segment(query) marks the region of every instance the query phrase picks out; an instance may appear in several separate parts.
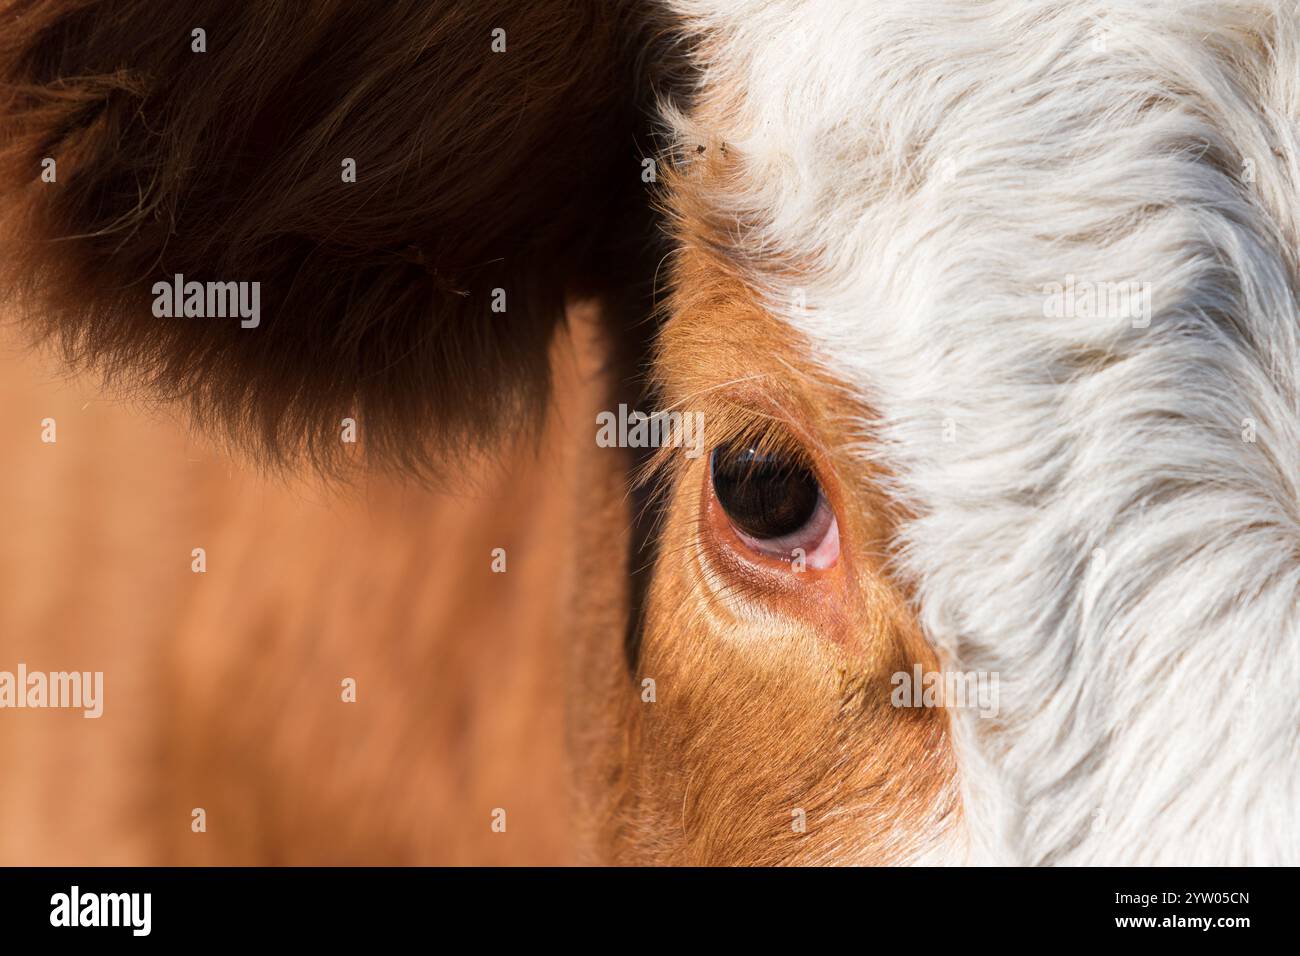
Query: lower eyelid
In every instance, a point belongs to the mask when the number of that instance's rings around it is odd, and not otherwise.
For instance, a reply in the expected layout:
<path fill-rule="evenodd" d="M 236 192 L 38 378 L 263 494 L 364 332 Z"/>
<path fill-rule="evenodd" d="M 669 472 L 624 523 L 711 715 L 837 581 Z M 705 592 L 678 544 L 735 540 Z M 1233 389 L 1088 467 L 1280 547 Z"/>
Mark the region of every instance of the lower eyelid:
<path fill-rule="evenodd" d="M 839 554 L 839 538 L 838 521 L 828 502 L 823 497 L 809 526 L 821 527 L 820 533 L 815 532 L 816 540 L 809 540 L 809 533 L 803 529 L 798 533 L 779 539 L 759 540 L 736 529 L 737 537 L 748 546 L 761 553 L 786 561 L 793 561 L 795 548 L 803 548 L 805 565 L 810 569 L 819 570 L 834 566 Z"/>
<path fill-rule="evenodd" d="M 818 570 L 833 567 L 838 560 L 840 551 L 840 543 L 838 521 L 834 513 L 830 511 L 830 523 L 828 529 L 812 552 L 807 554 L 806 558 L 808 567 Z"/>

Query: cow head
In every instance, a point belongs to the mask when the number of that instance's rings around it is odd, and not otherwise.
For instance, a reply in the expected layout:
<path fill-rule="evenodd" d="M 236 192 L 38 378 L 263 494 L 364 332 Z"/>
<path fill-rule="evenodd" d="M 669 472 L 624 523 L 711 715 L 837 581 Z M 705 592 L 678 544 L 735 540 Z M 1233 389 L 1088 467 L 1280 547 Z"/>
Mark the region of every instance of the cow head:
<path fill-rule="evenodd" d="M 1293 858 L 1300 776 L 1300 326 L 1297 322 L 1300 20 L 1281 0 L 1152 8 L 1130 4 L 680 0 L 659 11 L 621 4 L 383 4 L 326 4 L 307 17 L 270 5 L 232 15 L 219 3 L 154 4 L 8 3 L 0 206 L 11 235 L 4 284 L 27 305 L 27 322 L 79 361 L 189 404 L 199 422 L 278 463 L 306 455 L 334 469 L 336 419 L 359 412 L 373 459 L 448 479 L 462 456 L 490 451 L 545 407 L 548 344 L 578 300 L 597 303 L 594 336 L 612 412 L 627 399 L 703 422 L 701 442 L 601 448 L 594 423 L 574 422 L 585 559 L 568 678 L 579 822 L 596 857 L 617 862 L 1243 862 Z M 154 317 L 145 289 L 171 274 L 263 281 L 261 328 Z M 664 265 L 641 212 L 654 208 L 669 244 Z M 57 190 L 38 181 L 44 156 L 59 161 Z M 210 50 L 193 54 L 187 37 L 207 22 Z M 362 171 L 350 190 L 338 175 L 345 157 Z"/>

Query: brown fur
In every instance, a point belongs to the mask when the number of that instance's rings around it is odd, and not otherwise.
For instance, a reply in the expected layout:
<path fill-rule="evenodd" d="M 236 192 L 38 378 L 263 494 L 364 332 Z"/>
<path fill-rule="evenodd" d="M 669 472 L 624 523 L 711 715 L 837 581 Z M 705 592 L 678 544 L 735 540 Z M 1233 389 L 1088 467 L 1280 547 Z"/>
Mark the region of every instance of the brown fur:
<path fill-rule="evenodd" d="M 672 296 L 655 366 L 665 407 L 704 413 L 709 449 L 739 434 L 803 455 L 813 463 L 839 519 L 843 553 L 837 567 L 796 577 L 788 566 L 747 555 L 709 494 L 707 457 L 689 461 L 678 448 L 661 456 L 669 487 L 637 669 L 629 682 L 610 651 L 596 649 L 609 636 L 592 630 L 580 654 L 606 677 L 587 682 L 586 721 L 609 729 L 582 737 L 589 770 L 588 839 L 598 858 L 630 863 L 755 864 L 899 861 L 928 846 L 952 827 L 957 811 L 946 715 L 940 710 L 901 710 L 890 706 L 890 675 L 918 663 L 932 671 L 938 665 L 920 633 L 904 590 L 890 579 L 888 555 L 895 519 L 878 479 L 843 449 L 853 437 L 849 425 L 868 416 L 853 400 L 810 366 L 800 342 L 770 316 L 738 277 L 728 255 L 731 224 L 719 223 L 708 205 L 708 178 L 732 172 L 717 158 L 696 180 L 676 175 L 668 193 L 678 232 Z M 655 680 L 655 702 L 641 696 L 646 677 Z M 807 833 L 794 829 L 793 812 L 806 812 Z"/>
<path fill-rule="evenodd" d="M 638 60 L 646 41 L 639 4 L 590 0 L 447 2 L 397 0 L 232 4 L 217 0 L 2 0 L 0 41 L 0 298 L 20 304 L 28 329 L 55 342 L 72 365 L 101 368 L 111 386 L 146 386 L 147 396 L 184 401 L 198 423 L 271 462 L 291 462 L 304 453 L 329 470 L 347 461 L 336 435 L 342 417 L 355 417 L 371 456 L 427 473 L 449 451 L 456 459 L 505 435 L 534 434 L 548 382 L 547 343 L 562 315 L 565 292 L 634 287 L 644 265 Z M 262 326 L 248 330 L 231 320 L 153 317 L 151 285 L 177 273 L 199 281 L 261 281 Z M 58 160 L 58 183 L 39 181 L 44 156 Z M 207 53 L 191 53 L 191 29 L 207 30 Z M 342 159 L 356 159 L 357 183 L 341 182 Z M 489 311 L 494 288 L 506 290 L 506 314 Z M 506 30 L 507 52 L 491 53 L 491 31 Z"/>
<path fill-rule="evenodd" d="M 561 864 L 574 860 L 564 747 L 565 655 L 573 633 L 570 606 L 620 588 L 619 563 L 593 577 L 578 577 L 586 553 L 597 543 L 575 532 L 590 515 L 578 468 L 591 446 L 585 425 L 607 401 L 590 309 L 582 309 L 552 351 L 557 399 L 548 409 L 541 455 L 523 454 L 476 478 L 473 494 L 436 494 L 375 478 L 348 496 L 316 480 L 269 482 L 172 424 L 97 397 L 92 381 L 68 381 L 6 347 L 0 355 L 0 445 L 7 449 L 0 496 L 0 668 L 104 670 L 105 715 L 92 721 L 73 711 L 0 710 L 0 864 Z M 190 832 L 194 807 L 208 811 L 208 833 Z M 56 419 L 58 442 L 41 443 L 41 419 Z M 193 547 L 207 548 L 207 573 L 191 572 Z M 358 680 L 358 702 L 341 701 L 341 679 Z M 507 573 L 491 573 L 494 547 L 507 549 Z M 507 810 L 507 832 L 491 832 L 491 811 Z"/>

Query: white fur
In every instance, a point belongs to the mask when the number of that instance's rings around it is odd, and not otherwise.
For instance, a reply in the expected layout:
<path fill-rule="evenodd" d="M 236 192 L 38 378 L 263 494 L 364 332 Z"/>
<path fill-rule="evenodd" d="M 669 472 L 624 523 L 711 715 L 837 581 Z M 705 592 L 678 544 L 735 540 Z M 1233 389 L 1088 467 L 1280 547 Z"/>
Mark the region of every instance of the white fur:
<path fill-rule="evenodd" d="M 899 568 L 917 583 L 922 622 L 950 668 L 1000 674 L 1001 716 L 954 713 L 970 861 L 1004 863 L 1300 863 L 1300 325 L 1297 321 L 1297 251 L 1300 247 L 1300 14 L 1292 1 L 991 0 L 676 0 L 697 39 L 704 71 L 698 109 L 670 119 L 684 143 L 726 144 L 741 170 L 713 199 L 738 219 L 737 247 L 774 309 L 799 329 L 828 368 L 879 413 L 879 421 L 844 423 L 844 436 L 887 465 L 917 516 L 904 530 Z M 1151 283 L 1152 323 L 1136 330 L 1127 318 L 1044 318 L 1044 288 L 1068 278 Z M 792 307 L 800 295 L 777 269 L 809 264 L 805 312 Z M 1243 418 L 1256 422 L 1256 443 L 1242 441 Z"/>

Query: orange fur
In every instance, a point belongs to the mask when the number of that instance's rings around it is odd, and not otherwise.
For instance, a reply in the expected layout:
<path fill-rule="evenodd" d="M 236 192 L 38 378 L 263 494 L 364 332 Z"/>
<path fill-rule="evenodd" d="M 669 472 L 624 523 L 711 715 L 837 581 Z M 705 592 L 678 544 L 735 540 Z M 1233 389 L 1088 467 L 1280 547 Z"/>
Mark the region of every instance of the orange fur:
<path fill-rule="evenodd" d="M 851 437 L 846 423 L 863 420 L 864 409 L 811 365 L 801 344 L 767 312 L 730 266 L 726 231 L 709 217 L 705 198 L 679 177 L 670 193 L 679 233 L 668 320 L 658 346 L 656 369 L 665 408 L 704 412 L 708 449 L 740 433 L 799 451 L 811 460 L 838 515 L 844 549 L 837 567 L 800 576 L 740 553 L 707 490 L 708 458 L 689 460 L 676 448 L 661 453 L 659 463 L 669 485 L 639 662 L 631 680 L 610 675 L 621 663 L 605 652 L 603 679 L 589 681 L 586 704 L 590 724 L 617 714 L 606 734 L 587 733 L 583 758 L 593 764 L 586 810 L 597 857 L 621 863 L 764 864 L 826 862 L 893 863 L 923 849 L 955 819 L 954 771 L 944 711 L 890 707 L 890 675 L 920 662 L 927 671 L 938 667 L 911 612 L 907 592 L 889 577 L 888 550 L 895 518 L 875 476 L 842 450 Z M 806 834 L 791 826 L 796 809 L 806 812 Z M 644 679 L 654 680 L 656 701 L 643 700 Z M 597 631 L 587 635 L 588 646 L 609 638 Z"/>
<path fill-rule="evenodd" d="M 98 721 L 65 710 L 0 711 L 0 763 L 7 768 L 0 796 L 0 864 L 560 864 L 573 860 L 563 739 L 565 648 L 572 632 L 568 607 L 596 583 L 575 573 L 586 542 L 573 534 L 587 503 L 575 474 L 591 440 L 586 424 L 605 401 L 600 357 L 584 343 L 591 310 L 580 311 L 551 353 L 557 388 L 538 456 L 518 453 L 504 469 L 462 476 L 460 494 L 437 494 L 378 478 L 348 495 L 312 479 L 288 485 L 263 479 L 170 423 L 98 398 L 85 380 L 60 382 L 32 360 L 5 351 L 0 379 L 0 442 L 8 453 L 0 478 L 0 667 L 104 670 L 106 709 Z M 349 675 L 358 681 L 358 703 L 342 703 L 340 681 Z M 507 549 L 507 573 L 491 573 L 491 548 Z M 58 442 L 40 442 L 40 421 L 56 418 Z M 191 573 L 193 547 L 207 548 L 208 571 Z M 207 809 L 208 832 L 190 832 L 194 807 Z M 491 810 L 507 809 L 507 833 L 491 832 Z M 621 582 L 613 565 L 601 579 L 615 593 Z"/>

